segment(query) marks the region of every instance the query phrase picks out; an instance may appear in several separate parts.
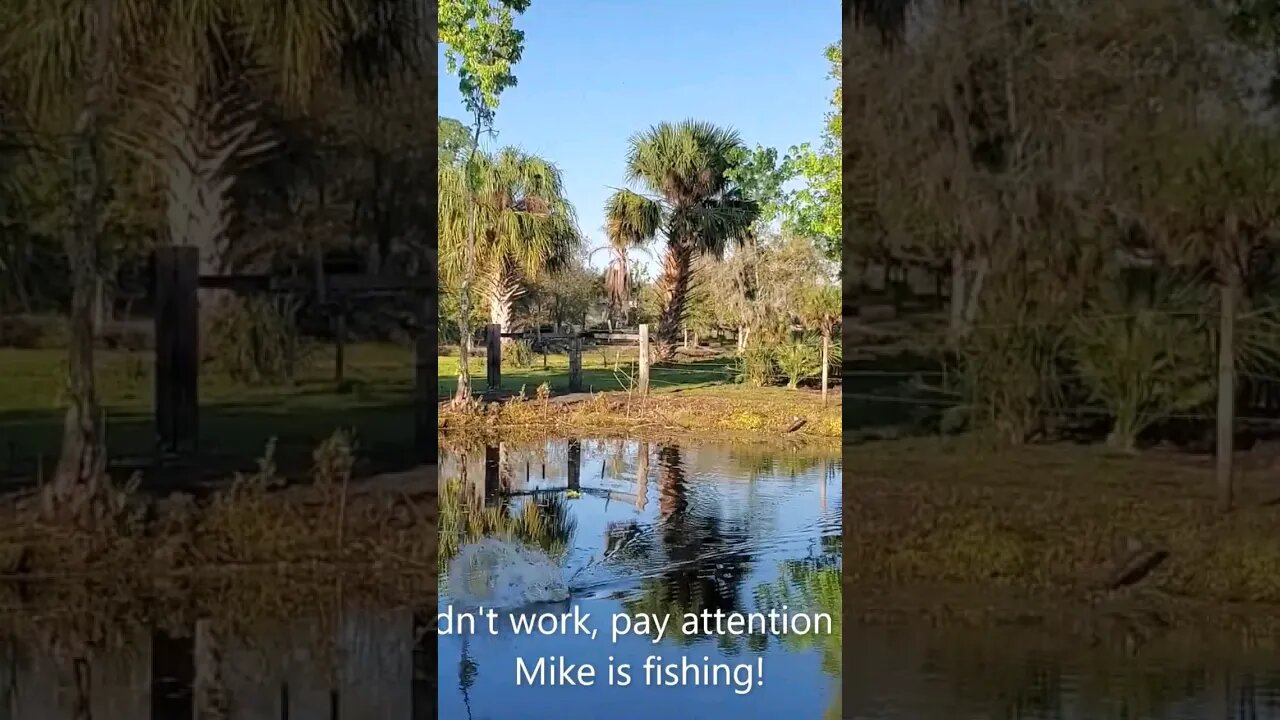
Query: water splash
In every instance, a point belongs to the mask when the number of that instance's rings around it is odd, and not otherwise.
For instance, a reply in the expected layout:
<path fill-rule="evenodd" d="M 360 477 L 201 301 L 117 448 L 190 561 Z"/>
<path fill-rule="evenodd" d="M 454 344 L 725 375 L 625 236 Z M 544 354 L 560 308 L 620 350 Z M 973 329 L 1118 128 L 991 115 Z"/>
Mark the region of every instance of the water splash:
<path fill-rule="evenodd" d="M 469 608 L 482 606 L 497 609 L 512 609 L 538 603 L 563 601 L 571 595 L 562 568 L 549 556 L 537 549 L 523 543 L 489 537 L 463 546 L 448 566 L 448 582 L 449 594 L 455 607 Z"/>

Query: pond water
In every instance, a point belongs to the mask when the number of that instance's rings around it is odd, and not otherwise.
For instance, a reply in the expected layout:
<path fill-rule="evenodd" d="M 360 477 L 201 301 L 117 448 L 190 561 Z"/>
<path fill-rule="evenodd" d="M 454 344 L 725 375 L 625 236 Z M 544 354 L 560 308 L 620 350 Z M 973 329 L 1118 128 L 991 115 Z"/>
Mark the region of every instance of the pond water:
<path fill-rule="evenodd" d="M 506 445 L 459 454 L 441 451 L 441 553 L 446 559 L 475 535 L 450 541 L 449 533 L 466 534 L 459 512 L 489 516 L 487 530 L 529 541 L 555 560 L 572 593 L 566 601 L 500 611 L 502 621 L 542 611 L 589 613 L 600 622 L 601 636 L 515 634 L 500 625 L 498 634 L 441 635 L 438 648 L 440 717 L 476 720 L 615 720 L 665 718 L 818 718 L 839 716 L 841 478 L 839 453 L 706 444 L 655 444 L 632 441 L 561 440 L 532 446 Z M 833 621 L 832 635 L 753 633 L 731 638 L 670 627 L 661 638 L 652 630 L 609 640 L 610 619 L 614 614 L 674 616 L 705 611 L 760 613 L 783 605 L 793 612 L 826 613 Z M 751 667 L 764 673 L 753 682 L 727 671 L 700 685 L 649 684 L 642 668 L 650 656 L 662 656 L 662 662 Z M 517 685 L 517 660 L 531 664 L 550 656 L 600 668 L 593 685 Z M 609 685 L 607 668 L 631 665 L 632 683 Z M 447 580 L 441 587 L 441 611 L 452 603 Z"/>
<path fill-rule="evenodd" d="M 141 621 L 124 626 L 108 617 L 95 621 L 86 616 L 59 621 L 56 614 L 24 624 L 26 632 L 0 634 L 0 720 L 190 720 L 195 717 L 228 720 L 336 720 L 435 719 L 434 653 L 430 653 L 424 614 L 410 609 L 363 609 L 337 606 L 318 614 L 299 614 L 288 622 L 269 622 L 238 629 L 219 622 L 200 620 L 186 626 L 172 616 L 160 628 Z"/>
<path fill-rule="evenodd" d="M 852 627 L 849 634 L 851 667 L 846 669 L 846 718 L 865 720 L 1272 720 L 1280 718 L 1280 678 L 1274 649 L 1249 649 L 1240 637 L 1217 637 L 1167 631 L 1161 636 L 1144 638 L 1121 625 L 1106 631 L 1082 633 L 1070 628 L 941 629 L 930 627 Z"/>

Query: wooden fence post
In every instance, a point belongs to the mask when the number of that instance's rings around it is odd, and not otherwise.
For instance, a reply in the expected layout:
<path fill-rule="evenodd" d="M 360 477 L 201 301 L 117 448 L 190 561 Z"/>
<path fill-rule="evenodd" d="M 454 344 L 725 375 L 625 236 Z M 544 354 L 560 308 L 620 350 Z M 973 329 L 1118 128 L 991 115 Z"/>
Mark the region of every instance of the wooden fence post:
<path fill-rule="evenodd" d="M 639 378 L 638 389 L 641 396 L 647 395 L 649 388 L 650 371 L 649 348 L 649 324 L 639 324 Z"/>
<path fill-rule="evenodd" d="M 199 416 L 198 384 L 199 364 L 199 313 L 197 292 L 199 283 L 199 257 L 197 248 L 188 246 L 165 246 L 155 250 L 155 303 L 154 312 L 155 334 L 155 418 L 159 444 L 162 451 L 179 452 L 197 449 Z"/>
<path fill-rule="evenodd" d="M 501 326 L 497 324 L 487 324 L 487 349 L 486 353 L 487 367 L 487 384 L 489 392 L 495 392 L 499 390 L 501 382 Z"/>
<path fill-rule="evenodd" d="M 569 372 L 569 392 L 580 392 L 582 389 L 582 341 L 581 337 L 576 337 L 570 340 L 568 352 Z"/>

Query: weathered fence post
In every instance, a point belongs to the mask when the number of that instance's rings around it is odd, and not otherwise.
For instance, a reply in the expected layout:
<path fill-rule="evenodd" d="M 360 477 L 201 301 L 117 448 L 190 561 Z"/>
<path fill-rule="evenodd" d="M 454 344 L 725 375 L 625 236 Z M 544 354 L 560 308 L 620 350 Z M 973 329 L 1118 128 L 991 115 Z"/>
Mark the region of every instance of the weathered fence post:
<path fill-rule="evenodd" d="M 569 392 L 580 392 L 582 389 L 582 341 L 581 337 L 575 337 L 570 340 L 568 351 L 569 373 Z"/>
<path fill-rule="evenodd" d="M 638 389 L 641 396 L 647 395 L 649 388 L 649 366 L 650 362 L 649 357 L 649 324 L 639 324 L 639 376 Z"/>
<path fill-rule="evenodd" d="M 501 326 L 497 324 L 488 324 L 487 329 L 487 348 L 486 352 L 487 370 L 487 385 L 490 392 L 498 392 L 501 382 Z"/>
<path fill-rule="evenodd" d="M 155 303 L 154 312 L 155 334 L 155 418 L 160 448 L 164 451 L 180 452 L 198 448 L 199 402 L 198 397 L 199 349 L 199 314 L 197 294 L 199 282 L 199 257 L 197 248 L 188 246 L 165 246 L 155 250 Z"/>

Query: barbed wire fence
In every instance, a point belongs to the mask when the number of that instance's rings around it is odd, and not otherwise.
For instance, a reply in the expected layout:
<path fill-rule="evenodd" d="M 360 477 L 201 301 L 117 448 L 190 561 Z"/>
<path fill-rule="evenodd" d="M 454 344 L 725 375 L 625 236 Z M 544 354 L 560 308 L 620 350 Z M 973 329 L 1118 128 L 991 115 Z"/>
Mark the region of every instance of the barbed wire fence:
<path fill-rule="evenodd" d="M 952 332 L 938 313 L 874 321 L 846 315 L 843 322 L 843 342 L 839 372 L 831 374 L 844 401 L 915 406 L 924 409 L 971 408 L 958 384 L 950 381 L 962 378 L 963 368 L 857 368 L 860 356 L 869 352 L 882 355 L 895 350 L 931 358 L 930 363 L 936 365 L 948 350 Z M 726 384 L 753 381 L 760 384 L 789 384 L 794 377 L 806 381 L 814 379 L 811 372 L 788 373 L 778 369 L 775 362 L 767 369 L 747 369 L 744 358 L 719 356 L 703 360 L 675 359 L 653 364 L 648 382 L 658 388 L 689 387 L 704 384 Z M 1120 313 L 1077 314 L 1063 319 L 968 324 L 965 328 L 968 338 L 978 333 L 1067 327 L 1159 317 L 1199 319 L 1207 332 L 1215 332 L 1216 313 L 1209 310 L 1172 309 L 1155 307 Z M 639 372 L 634 357 L 624 360 L 621 355 L 628 345 L 605 344 L 585 348 L 601 352 L 603 370 L 611 370 L 618 390 L 634 389 Z M 1258 322 L 1261 332 L 1271 335 L 1280 360 L 1280 305 L 1253 308 L 1239 316 L 1240 323 Z M 1050 410 L 1056 415 L 1106 417 L 1112 412 L 1098 405 L 1056 406 Z M 1241 368 L 1236 375 L 1260 385 L 1273 385 L 1280 401 L 1280 375 Z M 1208 412 L 1161 413 L 1164 418 L 1175 420 L 1210 421 L 1216 417 Z M 1244 414 L 1236 417 L 1239 422 L 1280 426 L 1280 417 Z M 544 370 L 547 366 L 547 352 L 566 349 L 555 345 L 565 338 L 539 338 Z M 1053 380 L 1064 384 L 1086 379 L 1079 373 L 1056 373 Z M 867 392 L 860 389 L 866 379 L 889 381 L 878 391 Z M 611 363 L 608 355 L 609 347 L 617 348 Z M 614 336 L 628 335 L 628 330 L 607 333 Z M 514 334 L 532 340 L 533 334 Z"/>

